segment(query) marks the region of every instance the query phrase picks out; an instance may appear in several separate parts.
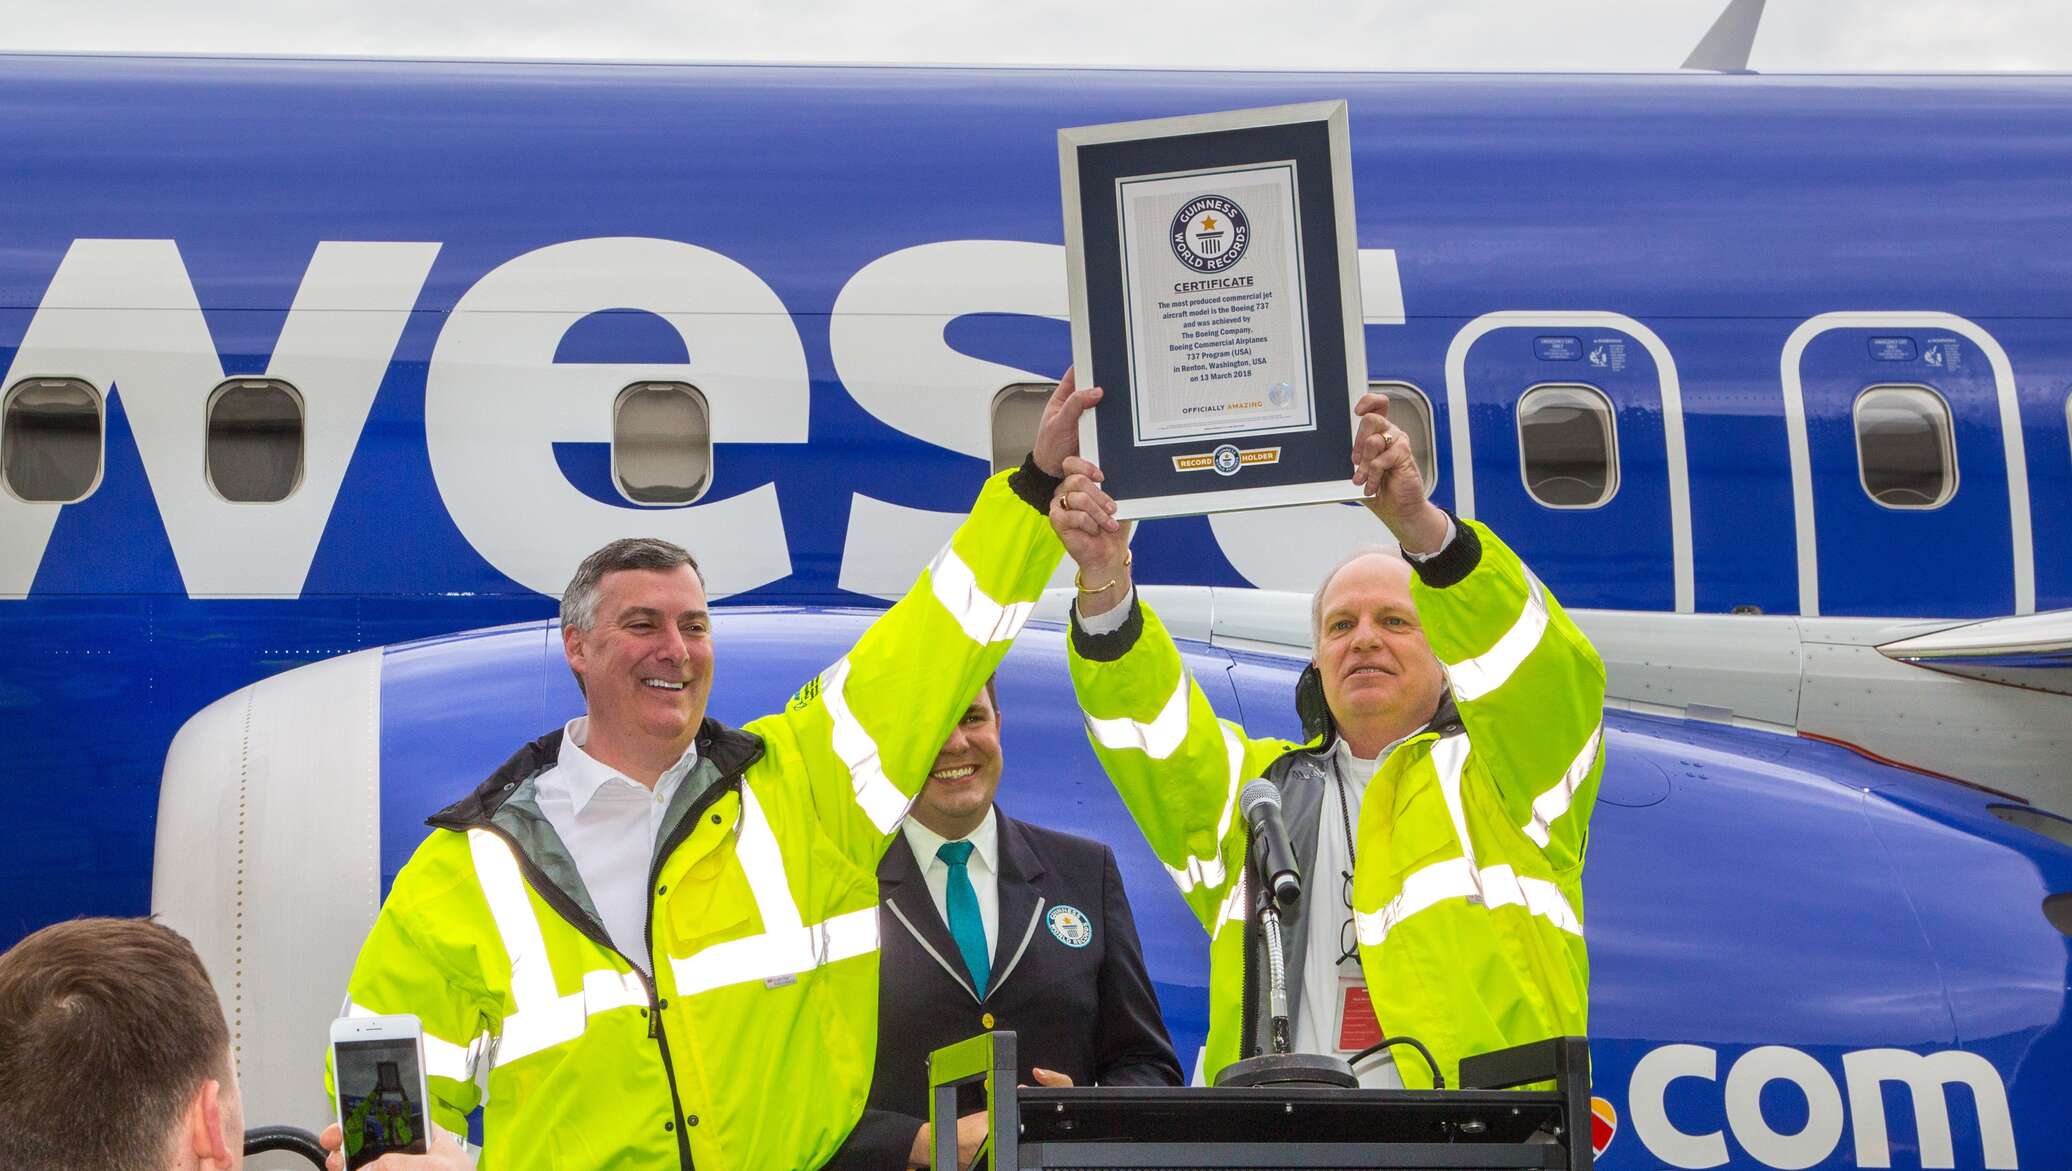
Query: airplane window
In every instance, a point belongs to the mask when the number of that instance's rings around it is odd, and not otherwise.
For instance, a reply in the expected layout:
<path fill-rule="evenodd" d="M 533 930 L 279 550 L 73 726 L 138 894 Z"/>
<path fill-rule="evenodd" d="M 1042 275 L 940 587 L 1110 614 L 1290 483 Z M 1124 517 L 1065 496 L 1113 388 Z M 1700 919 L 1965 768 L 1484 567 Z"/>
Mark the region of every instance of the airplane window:
<path fill-rule="evenodd" d="M 1531 387 L 1518 402 L 1517 419 L 1522 476 L 1529 493 L 1538 503 L 1555 508 L 1592 508 L 1608 502 L 1618 489 L 1616 429 L 1612 404 L 1600 390 L 1580 384 L 1549 384 Z"/>
<path fill-rule="evenodd" d="M 17 498 L 32 502 L 70 503 L 88 496 L 100 480 L 102 456 L 102 401 L 97 391 L 83 380 L 64 378 L 33 378 L 18 383 L 7 392 L 0 415 L 0 478 Z"/>
<path fill-rule="evenodd" d="M 1423 393 L 1412 384 L 1400 382 L 1369 382 L 1369 392 L 1386 394 L 1390 403 L 1389 420 L 1403 431 L 1409 443 L 1428 497 L 1433 490 L 1436 482 L 1436 454 L 1432 408 Z"/>
<path fill-rule="evenodd" d="M 301 482 L 304 457 L 304 411 L 300 396 L 290 384 L 279 380 L 236 379 L 224 383 L 212 393 L 207 409 L 206 476 L 215 493 L 230 502 L 268 503 L 284 500 Z"/>
<path fill-rule="evenodd" d="M 991 409 L 992 431 L 992 468 L 995 472 L 1019 466 L 1030 453 L 1043 411 L 1057 383 L 1015 383 L 1002 389 L 994 396 Z"/>
<path fill-rule="evenodd" d="M 1928 387 L 1886 385 L 1867 388 L 1856 400 L 1854 418 L 1861 482 L 1866 492 L 1879 504 L 1892 509 L 1929 509 L 1941 506 L 1953 496 L 1958 483 L 1951 414 L 1944 399 Z"/>
<path fill-rule="evenodd" d="M 669 382 L 634 383 L 621 392 L 615 405 L 612 449 L 613 471 L 621 492 L 635 503 L 665 505 L 687 504 L 701 496 L 709 481 L 711 462 L 711 440 L 708 407 L 702 394 L 689 384 Z"/>

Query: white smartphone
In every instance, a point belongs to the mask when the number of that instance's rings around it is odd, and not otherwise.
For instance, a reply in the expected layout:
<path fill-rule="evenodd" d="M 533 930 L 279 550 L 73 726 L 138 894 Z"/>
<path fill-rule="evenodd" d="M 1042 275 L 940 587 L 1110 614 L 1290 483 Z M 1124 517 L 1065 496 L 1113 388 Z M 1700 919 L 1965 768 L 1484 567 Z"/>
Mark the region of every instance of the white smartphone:
<path fill-rule="evenodd" d="M 342 1130 L 345 1166 L 351 1171 L 392 1152 L 426 1154 L 430 1140 L 428 1102 L 422 1054 L 422 1030 L 417 1016 L 407 1015 L 339 1018 L 332 1023 L 330 1037 L 336 1094 L 334 1104 Z"/>

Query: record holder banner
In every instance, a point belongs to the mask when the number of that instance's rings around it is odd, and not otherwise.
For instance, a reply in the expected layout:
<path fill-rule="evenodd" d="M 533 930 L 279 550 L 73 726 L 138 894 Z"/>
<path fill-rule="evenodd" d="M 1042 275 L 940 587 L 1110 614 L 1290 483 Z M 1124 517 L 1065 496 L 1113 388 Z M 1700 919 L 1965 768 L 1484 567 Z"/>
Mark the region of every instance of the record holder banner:
<path fill-rule="evenodd" d="M 1352 406 L 1366 389 L 1366 368 L 1345 102 L 1333 101 L 1060 130 L 1059 143 L 1074 358 L 1081 385 L 1101 385 L 1106 399 L 1081 420 L 1081 451 L 1101 466 L 1122 518 L 1139 519 L 1356 499 L 1351 474 Z"/>

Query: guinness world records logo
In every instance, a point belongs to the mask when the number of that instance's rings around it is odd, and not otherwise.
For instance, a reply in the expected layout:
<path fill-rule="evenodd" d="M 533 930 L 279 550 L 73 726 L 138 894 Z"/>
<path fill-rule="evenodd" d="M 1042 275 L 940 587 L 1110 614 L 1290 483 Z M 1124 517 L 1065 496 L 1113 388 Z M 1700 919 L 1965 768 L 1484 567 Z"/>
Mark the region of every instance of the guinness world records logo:
<path fill-rule="evenodd" d="M 1050 909 L 1046 916 L 1046 923 L 1050 931 L 1058 941 L 1074 949 L 1084 948 L 1091 942 L 1093 935 L 1092 924 L 1084 912 L 1071 905 L 1060 904 Z"/>
<path fill-rule="evenodd" d="M 1249 244 L 1249 221 L 1242 208 L 1226 196 L 1207 194 L 1190 199 L 1180 209 L 1172 221 L 1170 236 L 1172 250 L 1179 262 L 1196 273 L 1208 274 L 1222 271 L 1237 263 L 1243 256 Z"/>

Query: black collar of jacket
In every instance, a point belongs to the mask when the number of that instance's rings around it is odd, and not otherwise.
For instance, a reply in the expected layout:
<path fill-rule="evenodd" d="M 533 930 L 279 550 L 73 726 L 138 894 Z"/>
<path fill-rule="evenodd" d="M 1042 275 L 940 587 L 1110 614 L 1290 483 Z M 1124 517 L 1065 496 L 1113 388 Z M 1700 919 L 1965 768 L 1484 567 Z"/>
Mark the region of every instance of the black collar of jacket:
<path fill-rule="evenodd" d="M 557 764 L 565 729 L 557 729 L 521 747 L 470 794 L 429 818 L 427 824 L 434 828 L 461 830 L 489 825 L 491 818 L 519 785 Z M 741 774 L 763 754 L 763 741 L 755 734 L 732 728 L 708 716 L 703 720 L 696 742 L 700 755 L 714 764 L 721 776 L 712 788 L 714 792 L 737 783 Z"/>
<path fill-rule="evenodd" d="M 1303 719 L 1307 744 L 1284 755 L 1283 759 L 1302 753 L 1322 753 L 1330 750 L 1338 737 L 1335 721 L 1323 704 L 1320 682 L 1314 682 L 1316 669 L 1313 663 L 1298 682 L 1297 698 L 1298 710 Z M 1431 731 L 1443 736 L 1463 731 L 1464 726 L 1450 688 L 1444 687 L 1433 715 L 1415 735 Z M 1313 700 L 1306 694 L 1313 685 L 1315 694 Z"/>

